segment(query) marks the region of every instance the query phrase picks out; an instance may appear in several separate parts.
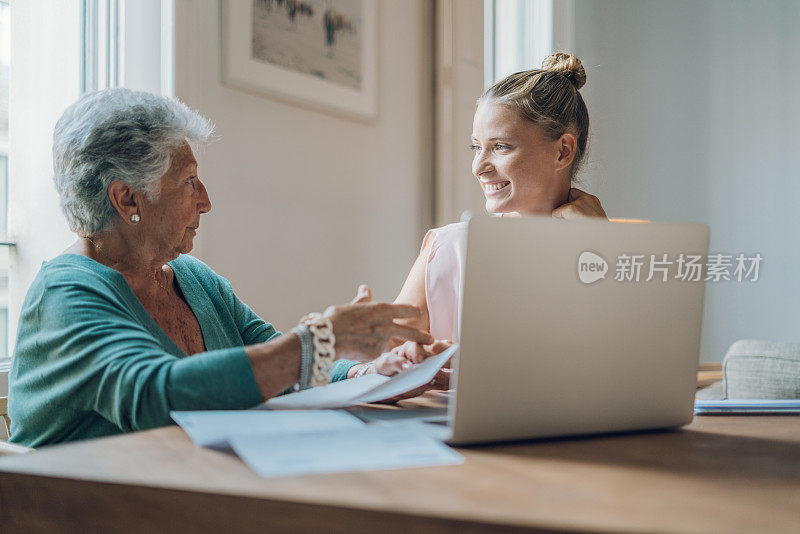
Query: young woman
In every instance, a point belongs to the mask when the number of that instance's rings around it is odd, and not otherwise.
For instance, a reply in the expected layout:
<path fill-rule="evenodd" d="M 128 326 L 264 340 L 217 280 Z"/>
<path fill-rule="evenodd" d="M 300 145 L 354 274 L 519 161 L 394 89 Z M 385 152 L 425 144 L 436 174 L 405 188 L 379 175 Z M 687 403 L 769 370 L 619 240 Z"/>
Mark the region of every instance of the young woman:
<path fill-rule="evenodd" d="M 606 217 L 598 198 L 571 186 L 587 150 L 589 119 L 587 108 L 579 91 L 586 81 L 585 71 L 579 59 L 569 54 L 557 53 L 545 59 L 542 68 L 515 73 L 492 86 L 478 100 L 473 126 L 472 147 L 474 154 L 472 170 L 485 195 L 487 211 L 498 216 L 515 216 L 549 214 L 556 218 Z M 458 340 L 460 289 L 462 285 L 467 223 L 454 223 L 428 232 L 423 241 L 420 253 L 395 303 L 412 304 L 421 311 L 420 317 L 404 321 L 408 325 L 430 332 L 437 340 Z M 410 361 L 419 361 L 426 356 L 424 349 L 413 343 L 408 343 L 368 364 L 353 364 L 346 375 L 351 377 L 388 366 L 406 366 Z"/>

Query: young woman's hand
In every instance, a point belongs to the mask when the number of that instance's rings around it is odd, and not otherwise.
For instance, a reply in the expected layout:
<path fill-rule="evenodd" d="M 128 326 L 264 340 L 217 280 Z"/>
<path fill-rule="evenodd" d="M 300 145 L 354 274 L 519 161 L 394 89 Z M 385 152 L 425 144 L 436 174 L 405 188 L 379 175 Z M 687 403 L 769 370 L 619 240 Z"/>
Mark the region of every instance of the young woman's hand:
<path fill-rule="evenodd" d="M 423 345 L 410 341 L 396 347 L 390 351 L 383 354 L 371 362 L 353 366 L 348 374 L 348 378 L 371 373 L 377 373 L 387 376 L 391 376 L 409 368 L 412 364 L 420 363 L 427 358 L 438 354 L 452 346 L 453 341 L 437 340 L 433 344 Z M 394 402 L 419 395 L 430 389 L 448 389 L 452 372 L 451 368 L 442 368 L 437 373 L 435 377 L 431 382 L 397 397 L 388 400 L 387 402 Z"/>
<path fill-rule="evenodd" d="M 552 217 L 563 219 L 598 218 L 607 219 L 607 216 L 601 204 L 599 199 L 595 196 L 576 188 L 571 188 L 568 197 L 568 202 L 552 211 Z"/>

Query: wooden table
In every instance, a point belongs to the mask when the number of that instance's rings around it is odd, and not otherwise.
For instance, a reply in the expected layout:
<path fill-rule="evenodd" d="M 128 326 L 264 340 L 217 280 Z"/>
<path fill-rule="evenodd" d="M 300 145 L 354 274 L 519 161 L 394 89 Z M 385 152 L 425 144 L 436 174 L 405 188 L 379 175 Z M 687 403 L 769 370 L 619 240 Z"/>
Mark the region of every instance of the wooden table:
<path fill-rule="evenodd" d="M 4 532 L 270 532 L 497 532 L 800 532 L 800 416 L 740 417 L 699 417 L 683 430 L 520 443 L 460 449 L 467 462 L 454 466 L 268 479 L 257 476 L 233 455 L 195 447 L 179 428 L 172 427 L 46 448 L 30 454 L 0 459 L 0 529 Z"/>

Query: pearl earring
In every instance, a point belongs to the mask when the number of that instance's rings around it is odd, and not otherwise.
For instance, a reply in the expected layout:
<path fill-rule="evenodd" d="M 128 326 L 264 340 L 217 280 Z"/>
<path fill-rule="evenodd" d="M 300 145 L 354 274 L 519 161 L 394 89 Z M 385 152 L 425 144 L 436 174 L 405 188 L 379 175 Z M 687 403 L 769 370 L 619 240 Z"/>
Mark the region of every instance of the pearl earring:
<path fill-rule="evenodd" d="M 131 222 L 133 223 L 137 223 L 140 221 L 140 217 L 138 213 L 137 215 L 136 213 L 131 216 Z"/>

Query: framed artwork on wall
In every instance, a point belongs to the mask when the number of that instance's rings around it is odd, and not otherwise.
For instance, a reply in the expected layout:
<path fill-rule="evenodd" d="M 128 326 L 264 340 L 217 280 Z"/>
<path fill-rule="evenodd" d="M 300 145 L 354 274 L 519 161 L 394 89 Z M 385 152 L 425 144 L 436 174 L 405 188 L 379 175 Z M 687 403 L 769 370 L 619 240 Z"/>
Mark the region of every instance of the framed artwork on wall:
<path fill-rule="evenodd" d="M 377 87 L 377 0 L 220 0 L 221 40 L 221 75 L 224 84 L 298 105 L 365 121 L 375 119 L 378 110 Z"/>

